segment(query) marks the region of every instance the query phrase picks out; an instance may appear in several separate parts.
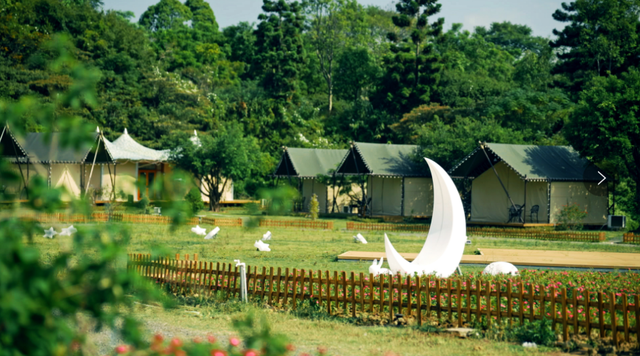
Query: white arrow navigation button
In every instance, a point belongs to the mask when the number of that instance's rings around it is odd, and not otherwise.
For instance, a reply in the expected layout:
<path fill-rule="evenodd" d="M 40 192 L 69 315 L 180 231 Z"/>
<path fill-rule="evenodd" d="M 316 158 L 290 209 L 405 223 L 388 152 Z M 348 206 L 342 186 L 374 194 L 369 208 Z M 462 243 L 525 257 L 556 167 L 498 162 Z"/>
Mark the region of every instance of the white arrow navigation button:
<path fill-rule="evenodd" d="M 598 171 L 598 173 L 604 178 L 597 184 L 599 185 L 606 180 L 606 178 L 602 173 Z"/>

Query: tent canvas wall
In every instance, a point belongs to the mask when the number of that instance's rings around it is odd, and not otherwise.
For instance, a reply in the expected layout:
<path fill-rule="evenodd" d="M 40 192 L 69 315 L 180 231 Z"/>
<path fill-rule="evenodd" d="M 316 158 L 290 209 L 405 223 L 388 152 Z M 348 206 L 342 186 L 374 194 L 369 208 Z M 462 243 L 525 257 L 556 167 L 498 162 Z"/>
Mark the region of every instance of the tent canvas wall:
<path fill-rule="evenodd" d="M 606 184 L 598 187 L 598 182 L 602 179 L 596 167 L 570 147 L 564 146 L 544 146 L 485 143 L 470 154 L 453 167 L 449 172 L 452 177 L 460 179 L 472 179 L 470 222 L 476 222 L 502 224 L 509 222 L 509 211 L 512 206 L 511 199 L 515 205 L 525 205 L 522 223 L 557 223 L 559 212 L 563 205 L 576 203 L 589 214 L 582 223 L 603 225 L 606 221 L 608 197 Z M 538 209 L 538 214 L 530 214 L 534 206 Z M 512 222 L 521 223 L 516 217 Z M 508 191 L 511 201 L 504 190 Z"/>
<path fill-rule="evenodd" d="M 337 173 L 347 175 L 367 175 L 367 198 L 371 200 L 369 213 L 373 215 L 408 216 L 414 216 L 427 217 L 432 215 L 433 207 L 433 186 L 427 163 L 413 160 L 419 146 L 412 145 L 397 145 L 354 142 L 338 168 Z"/>
<path fill-rule="evenodd" d="M 302 208 L 305 212 L 309 210 L 309 204 L 313 195 L 316 194 L 319 204 L 319 211 L 322 213 L 328 213 L 332 211 L 333 203 L 333 193 L 335 188 L 329 185 L 322 183 L 317 179 L 318 175 L 330 176 L 340 163 L 348 151 L 343 149 L 319 149 L 293 148 L 283 147 L 283 153 L 280 161 L 274 172 L 274 176 L 281 178 L 293 178 L 300 179 L 300 184 L 299 189 L 303 204 Z M 337 212 L 343 212 L 345 207 L 349 208 L 350 202 L 349 196 L 344 195 L 337 195 Z"/>

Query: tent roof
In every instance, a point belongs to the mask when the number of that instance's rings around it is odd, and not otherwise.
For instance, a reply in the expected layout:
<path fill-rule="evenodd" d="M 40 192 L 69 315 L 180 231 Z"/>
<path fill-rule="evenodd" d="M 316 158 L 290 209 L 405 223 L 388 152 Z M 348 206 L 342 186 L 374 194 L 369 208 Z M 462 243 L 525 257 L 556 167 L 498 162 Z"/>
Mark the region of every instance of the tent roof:
<path fill-rule="evenodd" d="M 106 144 L 115 160 L 144 161 L 148 161 L 163 162 L 168 160 L 169 154 L 169 150 L 156 150 L 144 146 L 135 141 L 128 133 L 126 129 L 125 129 L 124 133 L 117 139 L 112 142 L 105 139 Z"/>
<path fill-rule="evenodd" d="M 521 145 L 490 143 L 484 143 L 487 153 L 494 164 L 502 161 L 524 180 L 531 181 L 599 181 L 603 179 L 598 173 L 598 168 L 585 158 L 580 157 L 579 153 L 569 146 L 549 146 Z M 475 178 L 491 167 L 480 146 L 455 165 L 449 172 L 452 177 L 459 178 Z"/>
<path fill-rule="evenodd" d="M 93 163 L 94 155 L 93 151 L 96 146 L 98 147 L 98 155 L 96 159 L 96 164 L 102 164 L 113 163 L 113 159 L 109 151 L 108 147 L 105 147 L 105 141 L 102 135 L 97 132 L 93 134 L 93 144 L 86 144 L 78 149 L 71 147 L 62 147 L 60 141 L 60 133 L 29 133 L 23 138 L 17 138 L 18 141 L 28 156 L 30 161 L 34 163 L 48 163 L 57 164 L 68 163 L 72 164 Z"/>
<path fill-rule="evenodd" d="M 349 154 L 345 156 L 338 170 L 338 173 L 347 174 L 363 174 L 381 176 L 406 177 L 430 177 L 431 175 L 426 162 L 416 162 L 412 159 L 416 152 L 419 146 L 415 145 L 406 145 L 384 144 L 353 142 L 351 149 Z"/>
<path fill-rule="evenodd" d="M 15 159 L 19 157 L 28 157 L 24 149 L 13 135 L 11 131 L 7 125 L 0 131 L 0 146 L 2 150 L 2 156 L 12 159 Z"/>
<path fill-rule="evenodd" d="M 348 149 L 318 149 L 296 148 L 290 148 L 284 147 L 282 158 L 273 175 L 280 177 L 286 177 L 315 178 L 318 174 L 329 175 L 331 169 L 338 169 L 338 166 L 347 153 Z"/>

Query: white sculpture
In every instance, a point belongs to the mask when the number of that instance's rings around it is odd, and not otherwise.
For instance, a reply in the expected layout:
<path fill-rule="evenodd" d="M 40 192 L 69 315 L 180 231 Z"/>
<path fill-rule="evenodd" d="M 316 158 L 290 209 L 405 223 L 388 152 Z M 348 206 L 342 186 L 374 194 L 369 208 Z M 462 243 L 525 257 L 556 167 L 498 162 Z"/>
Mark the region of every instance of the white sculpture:
<path fill-rule="evenodd" d="M 255 241 L 254 245 L 258 250 L 259 251 L 263 252 L 267 252 L 271 251 L 269 247 L 269 244 L 265 244 L 262 240 L 259 240 Z"/>
<path fill-rule="evenodd" d="M 392 274 L 392 273 L 389 269 L 383 268 L 382 267 L 384 259 L 384 257 L 382 257 L 378 263 L 376 259 L 375 258 L 372 264 L 369 268 L 369 273 L 374 275 L 375 276 L 381 275 L 384 274 Z"/>
<path fill-rule="evenodd" d="M 206 235 L 206 229 L 204 228 L 200 228 L 198 224 L 197 226 L 192 228 L 191 231 L 197 234 L 198 235 Z"/>
<path fill-rule="evenodd" d="M 519 273 L 517 268 L 513 264 L 506 262 L 494 262 L 490 264 L 483 270 L 483 274 L 494 275 L 503 274 L 507 274 L 516 275 Z"/>
<path fill-rule="evenodd" d="M 77 229 L 72 226 L 74 225 L 72 225 L 67 228 L 63 228 L 61 231 L 60 236 L 70 236 L 74 233 L 77 232 Z"/>
<path fill-rule="evenodd" d="M 209 240 L 207 239 L 212 239 L 219 233 L 220 229 L 219 227 L 216 227 L 207 234 L 204 239 Z"/>
<path fill-rule="evenodd" d="M 270 231 L 268 231 L 263 235 L 262 240 L 263 241 L 267 241 L 271 240 L 271 237 L 272 235 Z"/>
<path fill-rule="evenodd" d="M 429 166 L 432 175 L 434 194 L 434 206 L 432 220 L 427 238 L 422 249 L 414 261 L 409 262 L 396 251 L 385 233 L 385 249 L 387 258 L 391 271 L 395 274 L 400 273 L 404 275 L 411 274 L 423 275 L 428 274 L 434 274 L 438 277 L 445 278 L 453 274 L 461 261 L 466 241 L 466 221 L 464 211 L 458 190 L 449 176 L 438 164 L 429 159 L 425 158 Z"/>
<path fill-rule="evenodd" d="M 56 235 L 58 234 L 54 229 L 53 227 L 49 227 L 51 228 L 47 230 L 44 230 L 45 235 L 44 233 L 43 237 L 51 239 Z"/>
<path fill-rule="evenodd" d="M 363 244 L 367 244 L 367 242 L 365 238 L 359 233 L 355 236 L 354 237 L 354 242 L 358 243 L 359 242 Z"/>

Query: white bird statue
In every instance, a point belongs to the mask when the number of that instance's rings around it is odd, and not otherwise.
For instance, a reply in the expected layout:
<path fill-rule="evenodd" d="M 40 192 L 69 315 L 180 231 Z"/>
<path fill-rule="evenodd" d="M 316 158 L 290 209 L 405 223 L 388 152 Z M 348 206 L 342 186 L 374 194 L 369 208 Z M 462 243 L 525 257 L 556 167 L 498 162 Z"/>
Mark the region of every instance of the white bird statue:
<path fill-rule="evenodd" d="M 74 233 L 77 232 L 77 229 L 72 225 L 67 228 L 63 228 L 61 231 L 60 236 L 70 236 Z"/>
<path fill-rule="evenodd" d="M 271 251 L 269 247 L 269 244 L 265 244 L 262 240 L 259 240 L 255 241 L 254 245 L 258 250 L 259 251 L 263 252 L 267 252 Z"/>
<path fill-rule="evenodd" d="M 212 239 L 219 233 L 220 229 L 219 227 L 216 227 L 207 234 L 204 239 L 209 240 L 207 239 Z"/>
<path fill-rule="evenodd" d="M 199 227 L 199 225 L 196 225 L 198 226 L 192 228 L 191 231 L 197 234 L 198 235 L 206 235 L 206 229 L 204 228 Z"/>
<path fill-rule="evenodd" d="M 483 271 L 483 274 L 494 275 L 505 274 L 516 275 L 519 273 L 517 268 L 513 264 L 506 262 L 493 262 L 486 267 Z"/>
<path fill-rule="evenodd" d="M 53 227 L 49 227 L 51 228 L 47 230 L 44 230 L 45 235 L 44 233 L 43 237 L 51 239 L 56 235 L 58 234 L 54 229 Z"/>
<path fill-rule="evenodd" d="M 262 240 L 263 241 L 267 241 L 271 240 L 271 237 L 272 235 L 270 231 L 268 231 L 263 235 Z"/>
<path fill-rule="evenodd" d="M 363 244 L 367 244 L 367 242 L 365 238 L 359 233 L 355 236 L 354 237 L 354 242 L 358 243 L 359 242 Z"/>
<path fill-rule="evenodd" d="M 382 267 L 384 261 L 384 257 L 382 257 L 379 262 L 375 259 L 374 259 L 373 263 L 369 268 L 369 273 L 374 275 L 375 276 L 381 275 L 384 274 L 392 274 L 391 270 Z"/>

